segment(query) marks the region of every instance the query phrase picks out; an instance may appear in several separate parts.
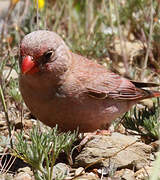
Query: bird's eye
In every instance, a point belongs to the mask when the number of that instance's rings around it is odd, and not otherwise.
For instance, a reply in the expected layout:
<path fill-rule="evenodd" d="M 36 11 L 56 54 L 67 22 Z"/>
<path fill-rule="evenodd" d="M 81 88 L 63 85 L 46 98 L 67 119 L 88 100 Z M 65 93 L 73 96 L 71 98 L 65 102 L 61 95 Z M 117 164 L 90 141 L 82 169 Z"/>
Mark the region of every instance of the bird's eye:
<path fill-rule="evenodd" d="M 49 60 L 53 53 L 53 52 L 54 51 L 50 50 L 44 53 L 44 55 L 45 59 L 48 60 Z"/>
<path fill-rule="evenodd" d="M 42 65 L 47 63 L 50 62 L 51 56 L 53 55 L 54 51 L 53 50 L 49 50 L 47 51 L 39 58 L 37 62 L 38 64 L 42 64 Z"/>

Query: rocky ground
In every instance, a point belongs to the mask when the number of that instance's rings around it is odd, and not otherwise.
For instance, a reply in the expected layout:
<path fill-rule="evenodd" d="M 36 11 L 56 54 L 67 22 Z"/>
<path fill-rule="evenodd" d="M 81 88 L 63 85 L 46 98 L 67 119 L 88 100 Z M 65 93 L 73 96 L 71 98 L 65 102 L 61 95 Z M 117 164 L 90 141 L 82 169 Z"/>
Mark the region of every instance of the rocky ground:
<path fill-rule="evenodd" d="M 65 174 L 65 179 L 67 180 L 71 179 L 80 180 L 122 180 L 140 180 L 149 178 L 152 172 L 153 166 L 153 162 L 155 159 L 158 148 L 160 142 L 158 141 L 148 144 L 143 143 L 140 136 L 126 134 L 122 126 L 120 126 L 121 132 L 113 132 L 107 135 L 93 135 L 89 141 L 81 148 L 78 153 L 73 151 L 73 164 L 71 167 L 67 162 L 60 160 L 56 165 L 54 171 L 55 174 L 61 173 Z M 0 150 L 0 180 L 30 180 L 34 179 L 33 174 L 31 168 L 28 164 L 17 158 L 13 157 L 7 147 L 9 143 L 6 137 L 7 133 L 7 127 L 5 121 L 1 121 L 0 128 L 1 135 Z M 23 123 L 24 129 L 26 130 L 31 128 L 33 124 L 37 124 L 35 120 L 24 120 Z M 14 124 L 15 125 L 17 132 L 22 126 L 21 122 L 17 120 Z"/>

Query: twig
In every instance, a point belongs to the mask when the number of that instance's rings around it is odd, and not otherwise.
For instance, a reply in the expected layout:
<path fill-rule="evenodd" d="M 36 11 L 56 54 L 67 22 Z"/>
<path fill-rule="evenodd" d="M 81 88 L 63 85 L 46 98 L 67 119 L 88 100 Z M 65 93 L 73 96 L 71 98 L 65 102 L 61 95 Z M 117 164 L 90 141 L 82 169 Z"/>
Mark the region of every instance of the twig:
<path fill-rule="evenodd" d="M 127 77 L 128 75 L 129 77 L 129 67 L 126 54 L 125 51 L 126 48 L 124 43 L 124 39 L 120 23 L 119 15 L 118 10 L 117 3 L 119 2 L 115 0 L 113 0 L 114 4 L 116 17 L 118 25 L 118 29 L 120 41 L 121 52 L 123 57 L 124 65 Z"/>
<path fill-rule="evenodd" d="M 10 145 L 13 150 L 13 145 L 11 135 L 11 126 L 10 128 L 11 125 L 9 119 L 7 107 L 6 102 L 5 104 L 4 92 L 2 84 L 2 80 L 0 83 L 0 98 L 2 102 L 3 109 L 5 114 L 7 124 L 9 135 L 10 141 Z"/>
<path fill-rule="evenodd" d="M 39 30 L 39 4 L 38 0 L 36 2 L 36 20 L 37 26 L 37 30 Z"/>
<path fill-rule="evenodd" d="M 150 23 L 149 36 L 147 46 L 147 52 L 146 53 L 144 62 L 142 70 L 141 79 L 144 79 L 145 71 L 145 70 L 147 67 L 148 59 L 151 46 L 152 35 L 153 31 L 153 6 L 152 2 L 153 4 L 152 0 L 150 0 L 150 5 L 151 3 L 150 8 L 151 8 L 150 15 Z"/>
<path fill-rule="evenodd" d="M 65 0 L 63 4 L 62 3 L 61 8 L 58 14 L 56 14 L 56 17 L 55 22 L 53 28 L 54 31 L 56 31 L 60 21 L 61 16 L 62 17 L 64 10 L 66 2 L 66 0 Z M 56 6 L 56 5 L 55 4 L 55 6 Z M 56 9 L 56 8 L 55 7 L 55 9 Z"/>
<path fill-rule="evenodd" d="M 23 5 L 23 9 L 22 13 L 19 18 L 18 21 L 18 25 L 21 24 L 21 23 L 25 16 L 28 12 L 29 4 L 29 0 L 25 0 L 24 4 Z"/>
<path fill-rule="evenodd" d="M 70 38 L 72 34 L 72 5 L 73 7 L 72 3 L 74 3 L 72 1 L 68 1 L 68 14 L 69 12 L 68 21 L 68 37 Z"/>
<path fill-rule="evenodd" d="M 85 7 L 85 15 L 86 19 L 85 26 L 85 30 L 86 34 L 90 34 L 91 32 L 91 26 L 93 19 L 94 21 L 94 16 L 93 7 L 94 9 L 93 5 L 93 1 L 87 0 L 86 0 Z"/>
<path fill-rule="evenodd" d="M 0 54 L 1 56 L 3 53 L 3 45 L 4 35 L 6 28 L 6 26 L 10 17 L 12 12 L 19 0 L 15 0 L 17 1 L 10 1 L 10 4 L 8 8 L 8 12 L 4 20 L 4 22 L 2 26 L 1 34 L 0 45 L 1 43 Z"/>
<path fill-rule="evenodd" d="M 110 21 L 111 25 L 112 33 L 113 36 L 114 29 L 112 17 L 113 12 L 112 9 L 113 9 L 112 6 L 112 0 L 109 0 L 109 13 Z M 107 11 L 107 8 L 105 8 L 106 10 Z M 108 12 L 105 12 L 107 13 L 108 13 Z"/>
<path fill-rule="evenodd" d="M 2 168 L 1 173 L 3 174 L 4 173 L 8 173 L 9 170 L 15 161 L 17 157 L 15 157 L 11 156 L 7 162 L 7 158 L 6 156 L 6 160 Z M 7 168 L 7 169 L 6 170 L 6 168 Z"/>
<path fill-rule="evenodd" d="M 143 168 L 145 172 L 147 174 L 148 180 L 149 178 L 149 173 L 147 171 L 146 167 L 144 165 Z"/>

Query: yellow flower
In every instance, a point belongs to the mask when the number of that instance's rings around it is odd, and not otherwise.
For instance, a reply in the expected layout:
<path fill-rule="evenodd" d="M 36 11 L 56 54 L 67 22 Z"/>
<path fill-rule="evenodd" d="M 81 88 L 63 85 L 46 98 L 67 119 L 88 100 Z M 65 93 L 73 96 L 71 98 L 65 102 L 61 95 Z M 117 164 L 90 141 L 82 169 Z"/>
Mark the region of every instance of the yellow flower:
<path fill-rule="evenodd" d="M 14 4 L 18 3 L 19 0 L 11 0 L 11 3 Z"/>
<path fill-rule="evenodd" d="M 10 3 L 11 7 L 14 8 L 19 1 L 20 0 L 11 0 Z"/>
<path fill-rule="evenodd" d="M 45 0 L 39 0 L 34 0 L 35 6 L 36 8 L 37 6 L 37 1 L 38 1 L 38 7 L 39 9 L 43 9 L 45 4 Z"/>

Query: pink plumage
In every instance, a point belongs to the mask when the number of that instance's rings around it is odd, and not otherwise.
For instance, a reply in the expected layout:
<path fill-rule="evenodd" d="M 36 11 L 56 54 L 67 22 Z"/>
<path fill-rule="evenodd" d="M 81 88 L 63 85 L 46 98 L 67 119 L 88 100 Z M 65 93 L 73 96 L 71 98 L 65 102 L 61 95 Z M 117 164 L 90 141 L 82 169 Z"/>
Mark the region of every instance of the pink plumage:
<path fill-rule="evenodd" d="M 52 127 L 58 124 L 62 131 L 74 130 L 78 127 L 81 132 L 92 131 L 99 129 L 108 129 L 112 121 L 127 111 L 140 100 L 160 96 L 160 92 L 145 90 L 142 87 L 148 87 L 155 86 L 155 84 L 147 83 L 133 82 L 114 73 L 109 71 L 104 67 L 82 56 L 72 53 L 61 38 L 56 33 L 44 30 L 40 30 L 31 33 L 25 36 L 21 43 L 20 48 L 22 58 L 20 60 L 21 72 L 19 80 L 20 82 L 20 88 L 24 101 L 32 113 L 41 121 L 47 125 Z M 30 63 L 26 62 L 29 57 Z M 24 67 L 25 63 L 28 65 Z"/>

